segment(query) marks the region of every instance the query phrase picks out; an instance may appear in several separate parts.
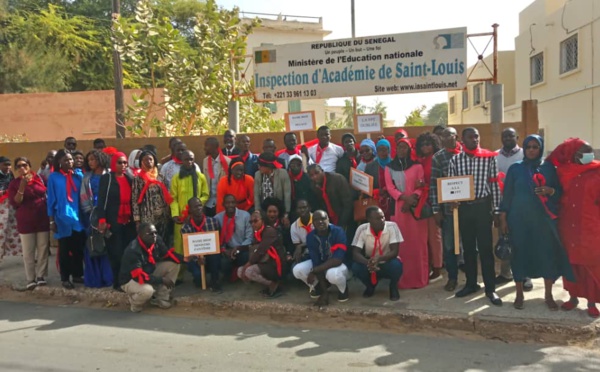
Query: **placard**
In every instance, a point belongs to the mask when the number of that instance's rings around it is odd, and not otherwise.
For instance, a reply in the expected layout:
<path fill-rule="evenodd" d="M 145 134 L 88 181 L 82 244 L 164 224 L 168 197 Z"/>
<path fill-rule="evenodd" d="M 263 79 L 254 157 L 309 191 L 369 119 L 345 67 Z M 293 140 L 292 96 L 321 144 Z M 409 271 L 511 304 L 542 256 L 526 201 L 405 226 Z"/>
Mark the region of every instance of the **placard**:
<path fill-rule="evenodd" d="M 210 231 L 208 232 L 201 232 L 185 234 L 182 235 L 183 241 L 184 255 L 185 257 L 194 256 L 200 256 L 218 254 L 220 253 L 219 231 Z"/>
<path fill-rule="evenodd" d="M 474 179 L 472 175 L 465 175 L 467 176 L 449 177 L 437 178 L 438 196 L 438 203 L 443 203 L 465 201 L 475 200 L 474 189 Z"/>
<path fill-rule="evenodd" d="M 373 177 L 370 175 L 351 167 L 350 174 L 350 185 L 355 189 L 361 192 L 370 196 L 373 196 Z"/>
<path fill-rule="evenodd" d="M 315 130 L 316 126 L 315 111 L 304 111 L 302 112 L 285 113 L 285 119 L 286 131 L 290 132 L 294 131 L 303 132 L 301 131 Z"/>
<path fill-rule="evenodd" d="M 355 129 L 355 134 L 370 133 L 379 133 L 383 132 L 383 124 L 382 126 L 383 119 L 382 114 L 367 114 L 363 115 L 355 115 L 354 119 Z"/>

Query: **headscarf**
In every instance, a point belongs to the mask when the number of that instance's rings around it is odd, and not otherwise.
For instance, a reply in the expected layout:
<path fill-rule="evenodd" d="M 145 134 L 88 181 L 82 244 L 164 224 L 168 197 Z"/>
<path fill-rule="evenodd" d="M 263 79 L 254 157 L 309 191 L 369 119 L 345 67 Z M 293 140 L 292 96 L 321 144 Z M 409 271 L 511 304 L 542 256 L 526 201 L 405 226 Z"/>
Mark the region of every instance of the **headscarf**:
<path fill-rule="evenodd" d="M 372 151 L 373 155 L 373 157 L 370 161 L 366 162 L 361 158 L 360 162 L 356 168 L 361 171 L 363 171 L 366 169 L 366 165 L 371 162 L 377 157 L 377 153 L 376 148 L 374 141 L 369 138 L 365 138 L 360 144 L 360 147 L 365 146 L 369 147 Z"/>
<path fill-rule="evenodd" d="M 392 160 L 390 155 L 389 154 L 391 150 L 391 146 L 389 141 L 386 139 L 379 139 L 376 145 L 376 150 L 381 146 L 387 147 L 388 151 L 388 156 L 386 159 L 382 159 L 377 155 L 377 151 L 375 152 L 375 156 L 377 161 L 381 167 L 384 167 L 388 165 Z"/>
<path fill-rule="evenodd" d="M 413 158 L 414 149 L 411 141 L 406 138 L 402 138 L 397 141 L 397 144 L 402 143 L 406 143 L 409 148 L 409 153 L 407 158 L 400 159 L 397 153 L 393 160 L 389 164 L 390 168 L 396 171 L 405 171 L 411 167 L 415 162 Z"/>
<path fill-rule="evenodd" d="M 143 151 L 139 149 L 132 150 L 128 158 L 128 166 L 133 169 L 137 169 L 141 168 L 141 163 L 140 165 L 141 159 L 141 155 Z"/>
<path fill-rule="evenodd" d="M 551 162 L 557 167 L 557 173 L 562 187 L 565 192 L 567 192 L 571 182 L 574 178 L 587 171 L 600 168 L 600 161 L 594 159 L 591 163 L 584 165 L 579 163 L 573 162 L 574 155 L 586 142 L 578 138 L 569 138 L 557 147 L 545 160 Z"/>
<path fill-rule="evenodd" d="M 144 185 L 136 202 L 140 205 L 143 201 L 146 193 L 148 189 L 151 185 L 156 185 L 161 188 L 162 195 L 166 203 L 169 205 L 172 203 L 173 199 L 166 187 L 166 185 L 158 179 L 158 175 L 157 160 L 155 153 L 151 151 L 143 150 L 139 157 L 141 169 L 138 175 L 144 181 Z M 142 161 L 141 160 L 146 156 L 152 156 L 154 160 L 154 165 L 153 169 L 144 169 Z"/>
<path fill-rule="evenodd" d="M 116 152 L 112 155 L 111 162 L 111 169 L 114 173 L 117 168 L 117 160 L 121 157 L 125 157 L 127 160 L 127 155 L 122 152 Z"/>
<path fill-rule="evenodd" d="M 537 141 L 540 146 L 540 151 L 536 159 L 528 159 L 525 155 L 523 159 L 523 164 L 529 167 L 534 169 L 540 166 L 541 164 L 544 151 L 544 142 L 542 137 L 535 134 L 533 134 L 526 137 L 523 142 L 522 147 L 525 151 L 527 145 L 531 140 Z"/>

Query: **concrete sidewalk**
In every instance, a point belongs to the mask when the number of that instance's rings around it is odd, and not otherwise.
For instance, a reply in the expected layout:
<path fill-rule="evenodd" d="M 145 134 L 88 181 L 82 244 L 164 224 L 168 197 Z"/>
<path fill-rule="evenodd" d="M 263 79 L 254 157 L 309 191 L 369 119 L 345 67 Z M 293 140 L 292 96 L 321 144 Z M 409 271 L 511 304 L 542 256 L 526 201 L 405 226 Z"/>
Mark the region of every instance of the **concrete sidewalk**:
<path fill-rule="evenodd" d="M 297 322 L 305 320 L 324 321 L 342 318 L 348 326 L 364 324 L 376 325 L 384 330 L 449 333 L 458 332 L 511 341 L 532 341 L 564 344 L 571 343 L 588 343 L 597 339 L 600 334 L 600 320 L 595 320 L 587 316 L 585 301 L 581 301 L 579 308 L 570 312 L 548 310 L 544 302 L 543 280 L 534 280 L 534 291 L 525 294 L 525 310 L 515 310 L 512 305 L 515 297 L 514 284 L 510 283 L 497 288 L 497 292 L 505 302 L 502 307 L 493 306 L 485 296 L 483 290 L 470 297 L 458 299 L 453 294 L 443 290 L 445 279 L 418 290 L 400 290 L 401 299 L 397 303 L 388 300 L 387 280 L 383 281 L 372 298 L 366 299 L 362 297 L 364 286 L 356 279 L 349 281 L 350 301 L 343 303 L 337 303 L 337 295 L 331 289 L 330 306 L 322 310 L 313 307 L 306 285 L 296 280 L 289 279 L 284 282 L 285 295 L 276 299 L 264 299 L 258 292 L 261 286 L 240 282 L 223 284 L 223 294 L 216 294 L 193 287 L 190 273 L 186 273 L 183 284 L 176 287 L 173 293 L 178 308 L 189 307 L 208 313 L 234 316 L 239 311 L 268 316 L 274 320 Z M 55 248 L 50 258 L 48 286 L 37 288 L 24 298 L 63 297 L 95 303 L 108 302 L 126 310 L 128 301 L 125 295 L 109 288 L 93 289 L 76 284 L 76 290 L 69 291 L 62 288 L 56 266 Z M 5 257 L 0 266 L 0 290 L 19 290 L 25 287 L 24 269 L 21 257 Z M 569 298 L 559 279 L 554 288 L 554 296 L 559 304 Z M 464 275 L 459 275 L 459 288 L 464 284 Z"/>

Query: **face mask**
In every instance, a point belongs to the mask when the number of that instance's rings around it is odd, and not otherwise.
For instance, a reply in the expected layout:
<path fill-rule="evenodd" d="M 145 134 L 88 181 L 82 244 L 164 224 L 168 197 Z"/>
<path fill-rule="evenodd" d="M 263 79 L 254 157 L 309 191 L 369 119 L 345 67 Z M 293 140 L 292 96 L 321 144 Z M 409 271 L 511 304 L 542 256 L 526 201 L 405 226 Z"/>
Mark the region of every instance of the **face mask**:
<path fill-rule="evenodd" d="M 580 160 L 581 164 L 585 165 L 591 163 L 594 159 L 594 153 L 592 152 L 590 153 L 586 153 L 582 154 L 582 158 Z"/>

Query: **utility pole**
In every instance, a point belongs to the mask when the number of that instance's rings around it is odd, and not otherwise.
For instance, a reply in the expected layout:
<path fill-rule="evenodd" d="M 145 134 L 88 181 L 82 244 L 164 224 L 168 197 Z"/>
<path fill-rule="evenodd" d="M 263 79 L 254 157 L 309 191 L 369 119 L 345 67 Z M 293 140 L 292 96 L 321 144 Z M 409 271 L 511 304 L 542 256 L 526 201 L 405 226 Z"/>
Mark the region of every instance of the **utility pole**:
<path fill-rule="evenodd" d="M 124 98 L 123 77 L 122 66 L 119 52 L 117 50 L 116 45 L 113 44 L 113 56 L 114 78 L 115 111 L 115 128 L 116 138 L 119 139 L 125 138 L 126 135 L 124 115 Z M 111 28 L 114 28 L 114 22 L 118 20 L 120 16 L 120 0 L 112 0 L 112 19 Z"/>
<path fill-rule="evenodd" d="M 355 0 L 351 0 L 351 26 L 352 38 L 356 38 L 355 31 Z M 357 100 L 356 96 L 352 96 L 353 108 L 353 122 L 357 112 Z"/>

